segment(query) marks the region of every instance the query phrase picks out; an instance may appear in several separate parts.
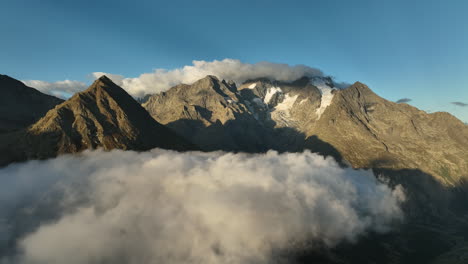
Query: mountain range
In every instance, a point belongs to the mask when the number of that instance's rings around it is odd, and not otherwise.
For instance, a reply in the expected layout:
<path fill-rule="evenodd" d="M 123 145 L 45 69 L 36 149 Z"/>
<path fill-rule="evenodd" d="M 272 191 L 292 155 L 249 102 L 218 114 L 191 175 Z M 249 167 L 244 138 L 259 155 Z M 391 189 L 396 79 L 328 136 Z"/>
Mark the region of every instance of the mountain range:
<path fill-rule="evenodd" d="M 133 98 L 120 87 L 116 85 L 107 77 L 103 76 L 97 80 L 86 90 L 76 94 L 68 100 L 56 105 L 35 123 L 22 130 L 0 134 L 0 164 L 6 165 L 11 162 L 32 159 L 43 159 L 57 156 L 58 154 L 79 152 L 88 149 L 102 148 L 106 150 L 116 149 L 144 151 L 157 147 L 178 150 L 196 150 L 195 146 L 179 136 L 171 130 L 155 121 Z M 33 100 L 50 99 L 42 94 L 34 94 Z M 16 108 L 28 108 L 28 101 L 19 101 L 24 105 L 17 105 Z M 31 93 L 35 91 L 31 88 L 23 87 Z M 32 113 L 28 120 L 33 118 L 36 113 Z"/>
<path fill-rule="evenodd" d="M 0 106 L 0 166 L 32 159 L 45 159 L 64 154 L 99 148 L 106 150 L 117 149 L 143 151 L 158 147 L 180 151 L 196 150 L 207 151 L 220 150 L 238 152 L 260 153 L 272 150 L 283 152 L 297 152 L 307 150 L 335 158 L 341 165 L 356 168 L 372 169 L 377 177 L 386 176 L 390 185 L 402 184 L 409 201 L 403 206 L 407 220 L 397 231 L 386 235 L 372 234 L 358 243 L 318 252 L 314 251 L 295 252 L 299 262 L 338 263 L 426 263 L 435 259 L 439 263 L 464 263 L 460 252 L 468 247 L 468 208 L 466 204 L 468 171 L 468 126 L 448 113 L 427 113 L 405 103 L 395 103 L 380 97 L 362 83 L 357 82 L 344 89 L 339 88 L 330 77 L 304 77 L 292 82 L 284 82 L 263 78 L 249 80 L 239 85 L 231 81 L 221 80 L 214 76 L 207 76 L 191 84 L 179 84 L 160 94 L 149 95 L 139 102 L 105 76 L 98 79 L 86 90 L 76 94 L 66 101 L 42 93 L 8 76 L 0 75 L 0 90 L 2 94 Z"/>
<path fill-rule="evenodd" d="M 208 76 L 190 85 L 181 84 L 165 92 L 151 96 L 143 105 L 155 120 L 165 125 L 206 151 L 218 150 L 235 151 L 262 152 L 271 149 L 290 152 L 301 151 L 305 149 L 332 156 L 357 168 L 419 169 L 436 177 L 440 181 L 447 185 L 455 184 L 468 176 L 468 126 L 449 114 L 440 112 L 429 114 L 407 104 L 399 104 L 383 99 L 370 90 L 366 85 L 358 82 L 345 89 L 337 89 L 330 78 L 303 78 L 291 83 L 285 83 L 263 79 L 247 81 L 238 88 L 235 84 L 220 80 L 213 76 Z"/>

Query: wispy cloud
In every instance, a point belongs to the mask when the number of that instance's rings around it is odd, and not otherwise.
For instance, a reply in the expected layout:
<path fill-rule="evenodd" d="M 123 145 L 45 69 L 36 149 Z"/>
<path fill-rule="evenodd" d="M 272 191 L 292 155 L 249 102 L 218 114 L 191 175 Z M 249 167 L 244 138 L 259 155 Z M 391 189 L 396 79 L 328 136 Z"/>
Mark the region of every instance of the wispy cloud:
<path fill-rule="evenodd" d="M 460 102 L 453 102 L 451 103 L 457 106 L 463 107 L 467 107 L 468 105 L 468 103 Z"/>
<path fill-rule="evenodd" d="M 53 82 L 49 82 L 38 80 L 22 80 L 28 86 L 35 88 L 40 91 L 44 93 L 56 96 L 62 98 L 67 98 L 77 92 L 84 90 L 88 86 L 86 83 L 77 81 L 68 80 Z"/>

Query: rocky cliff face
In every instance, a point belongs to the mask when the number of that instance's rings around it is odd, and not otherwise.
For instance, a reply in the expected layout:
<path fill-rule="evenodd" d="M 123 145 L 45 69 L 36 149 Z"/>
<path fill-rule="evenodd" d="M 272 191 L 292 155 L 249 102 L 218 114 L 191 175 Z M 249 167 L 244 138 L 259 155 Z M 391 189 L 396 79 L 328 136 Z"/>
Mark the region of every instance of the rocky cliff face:
<path fill-rule="evenodd" d="M 0 146 L 2 155 L 0 159 L 4 165 L 9 162 L 30 159 L 40 159 L 57 156 L 57 154 L 79 152 L 86 149 L 102 148 L 106 150 L 114 149 L 135 150 L 146 150 L 157 147 L 178 150 L 188 150 L 196 148 L 171 130 L 156 122 L 131 96 L 105 76 L 97 80 L 86 90 L 76 94 L 71 98 L 48 112 L 45 116 L 26 130 L 15 133 L 6 134 L 0 137 Z"/>
<path fill-rule="evenodd" d="M 26 86 L 21 82 L 6 75 L 0 75 L 0 90 L 1 94 L 0 99 L 0 133 L 22 129 L 34 123 L 35 122 L 56 105 L 61 103 L 63 100 L 42 93 L 33 88 Z"/>
<path fill-rule="evenodd" d="M 143 106 L 150 112 L 155 120 L 169 127 L 192 142 L 208 151 L 215 150 L 243 151 L 256 152 L 260 150 L 267 150 L 264 137 L 268 137 L 262 123 L 257 120 L 255 115 L 249 110 L 249 106 L 238 92 L 235 84 L 219 80 L 213 76 L 209 76 L 190 85 L 178 85 L 166 92 L 152 96 Z"/>
<path fill-rule="evenodd" d="M 333 145 L 355 168 L 419 169 L 436 177 L 445 184 L 451 185 L 468 176 L 468 127 L 459 120 L 447 113 L 437 113 L 429 114 L 407 104 L 398 104 L 385 100 L 374 93 L 366 86 L 360 83 L 356 83 L 348 88 L 337 92 L 331 104 L 317 123 L 314 129 L 307 131 L 308 135 L 314 134 L 323 140 Z"/>
<path fill-rule="evenodd" d="M 340 160 L 344 159 L 356 168 L 418 169 L 433 175 L 446 184 L 452 184 L 467 176 L 468 166 L 468 127 L 460 121 L 447 113 L 428 114 L 406 104 L 398 104 L 385 100 L 374 93 L 364 84 L 356 83 L 345 89 L 337 89 L 330 78 L 319 77 L 310 79 L 303 78 L 291 83 L 276 82 L 265 79 L 249 80 L 237 88 L 234 84 L 219 80 L 215 77 L 209 76 L 191 85 L 179 85 L 166 92 L 152 96 L 143 105 L 155 120 L 170 127 L 188 139 L 206 150 L 220 150 L 260 152 L 270 149 L 282 151 L 299 151 L 307 149 L 327 155 L 331 155 Z"/>

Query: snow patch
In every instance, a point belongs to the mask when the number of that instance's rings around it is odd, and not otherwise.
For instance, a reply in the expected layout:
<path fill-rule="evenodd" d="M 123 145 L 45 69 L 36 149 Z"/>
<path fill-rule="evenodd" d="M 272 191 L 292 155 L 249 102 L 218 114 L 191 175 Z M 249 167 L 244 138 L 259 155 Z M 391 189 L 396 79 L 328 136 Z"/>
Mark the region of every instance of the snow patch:
<path fill-rule="evenodd" d="M 320 106 L 316 111 L 319 119 L 325 110 L 331 103 L 334 95 L 333 95 L 332 91 L 335 90 L 334 88 L 329 86 L 324 80 L 317 78 L 312 79 L 312 84 L 317 87 L 320 91 L 322 95 L 321 98 L 321 102 Z"/>
<path fill-rule="evenodd" d="M 285 99 L 274 108 L 278 111 L 288 111 L 292 108 L 298 97 L 298 95 L 292 96 L 288 95 L 290 94 L 285 94 Z"/>
<path fill-rule="evenodd" d="M 290 109 L 292 108 L 296 101 L 299 95 L 291 96 L 289 94 L 285 94 L 283 101 L 276 106 L 275 106 L 274 110 L 271 115 L 274 120 L 281 126 L 286 126 L 288 127 L 294 124 L 294 122 L 291 118 L 290 115 Z"/>
<path fill-rule="evenodd" d="M 282 91 L 280 87 L 271 87 L 273 88 L 269 88 L 265 96 L 264 101 L 267 105 L 273 96 L 275 94 L 279 92 L 283 92 Z"/>

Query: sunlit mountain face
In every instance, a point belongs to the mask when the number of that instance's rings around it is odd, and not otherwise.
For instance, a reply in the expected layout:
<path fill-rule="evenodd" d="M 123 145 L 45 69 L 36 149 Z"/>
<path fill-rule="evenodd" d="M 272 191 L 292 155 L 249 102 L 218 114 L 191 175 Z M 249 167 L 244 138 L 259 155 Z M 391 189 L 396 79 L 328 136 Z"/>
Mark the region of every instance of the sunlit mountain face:
<path fill-rule="evenodd" d="M 47 1 L 4 0 L 0 12 L 0 264 L 312 264 L 464 264 L 468 263 L 468 88 L 468 36 L 468 1 L 403 1 L 220 1 L 210 0 L 188 1 Z"/>

